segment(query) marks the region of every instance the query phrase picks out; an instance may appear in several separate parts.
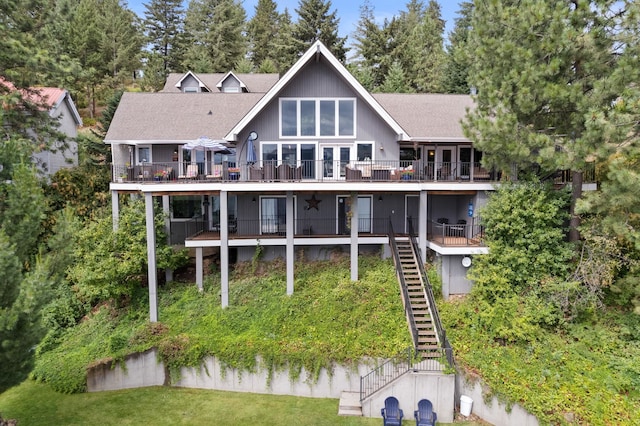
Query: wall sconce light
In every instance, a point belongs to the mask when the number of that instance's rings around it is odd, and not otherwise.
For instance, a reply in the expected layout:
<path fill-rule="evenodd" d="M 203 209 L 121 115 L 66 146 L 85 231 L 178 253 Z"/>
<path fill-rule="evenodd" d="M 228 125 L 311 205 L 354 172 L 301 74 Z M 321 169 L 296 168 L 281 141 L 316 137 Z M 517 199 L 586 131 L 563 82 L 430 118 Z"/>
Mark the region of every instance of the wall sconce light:
<path fill-rule="evenodd" d="M 379 202 L 383 201 L 383 198 L 381 194 L 378 199 L 378 201 L 381 201 Z"/>
<path fill-rule="evenodd" d="M 254 196 L 252 199 L 252 203 L 256 203 L 256 199 Z"/>
<path fill-rule="evenodd" d="M 384 146 L 382 145 L 380 145 L 379 149 L 380 151 L 384 151 Z"/>

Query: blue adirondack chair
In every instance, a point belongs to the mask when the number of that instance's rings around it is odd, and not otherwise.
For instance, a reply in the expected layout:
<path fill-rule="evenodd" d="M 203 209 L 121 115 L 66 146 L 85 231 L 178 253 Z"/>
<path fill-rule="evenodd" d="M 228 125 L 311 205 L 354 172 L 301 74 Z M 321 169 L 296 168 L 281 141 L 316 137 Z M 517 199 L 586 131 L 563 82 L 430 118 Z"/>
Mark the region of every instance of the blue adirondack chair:
<path fill-rule="evenodd" d="M 414 415 L 416 422 L 416 426 L 435 426 L 437 418 L 437 414 L 433 411 L 433 407 L 431 402 L 427 399 L 421 399 L 418 404 L 418 410 L 414 411 Z"/>
<path fill-rule="evenodd" d="M 403 410 L 399 408 L 399 402 L 395 397 L 391 396 L 385 399 L 385 407 L 381 409 L 381 414 L 383 418 L 383 426 L 402 426 Z"/>

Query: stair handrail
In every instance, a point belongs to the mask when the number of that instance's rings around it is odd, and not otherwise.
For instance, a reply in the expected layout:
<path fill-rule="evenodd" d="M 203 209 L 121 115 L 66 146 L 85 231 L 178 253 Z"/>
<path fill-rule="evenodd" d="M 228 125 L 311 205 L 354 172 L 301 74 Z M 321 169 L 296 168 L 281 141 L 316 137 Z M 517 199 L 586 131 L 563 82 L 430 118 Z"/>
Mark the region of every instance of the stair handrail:
<path fill-rule="evenodd" d="M 415 234 L 413 230 L 412 222 L 411 218 L 408 218 L 408 230 L 409 240 L 412 246 L 418 265 L 419 270 L 422 277 L 423 286 L 426 294 L 431 312 L 431 318 L 440 343 L 445 350 L 449 346 L 446 337 L 438 312 L 431 284 L 424 268 L 424 264 L 421 258 L 421 254 L 417 243 Z"/>
<path fill-rule="evenodd" d="M 409 347 L 384 362 L 364 376 L 360 376 L 360 402 L 384 387 L 389 383 L 413 369 L 412 359 L 413 355 L 412 347 Z M 391 375 L 388 371 L 392 368 Z"/>
<path fill-rule="evenodd" d="M 410 303 L 410 299 L 407 286 L 405 281 L 401 263 L 399 256 L 392 223 L 389 218 L 389 242 L 393 255 L 396 271 L 400 284 L 403 296 L 403 302 L 410 326 L 412 336 L 416 353 L 418 352 L 419 336 L 414 316 Z"/>

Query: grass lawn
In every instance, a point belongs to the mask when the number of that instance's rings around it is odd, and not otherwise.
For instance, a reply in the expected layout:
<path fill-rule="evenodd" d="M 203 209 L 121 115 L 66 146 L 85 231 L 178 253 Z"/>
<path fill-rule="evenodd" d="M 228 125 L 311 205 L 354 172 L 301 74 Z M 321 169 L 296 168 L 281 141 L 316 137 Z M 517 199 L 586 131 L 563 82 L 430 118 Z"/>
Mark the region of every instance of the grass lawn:
<path fill-rule="evenodd" d="M 76 394 L 63 394 L 53 391 L 49 386 L 28 380 L 0 395 L 0 415 L 4 418 L 16 418 L 19 426 L 80 425 L 84 426 L 99 425 L 240 425 L 281 425 L 285 424 L 323 426 L 382 425 L 382 418 L 342 417 L 337 415 L 338 400 L 214 391 L 209 390 L 157 387 L 107 392 Z M 477 423 L 468 422 L 456 424 L 472 426 Z M 411 424 L 414 420 L 407 418 L 405 424 Z M 412 413 L 406 413 L 410 418 Z"/>

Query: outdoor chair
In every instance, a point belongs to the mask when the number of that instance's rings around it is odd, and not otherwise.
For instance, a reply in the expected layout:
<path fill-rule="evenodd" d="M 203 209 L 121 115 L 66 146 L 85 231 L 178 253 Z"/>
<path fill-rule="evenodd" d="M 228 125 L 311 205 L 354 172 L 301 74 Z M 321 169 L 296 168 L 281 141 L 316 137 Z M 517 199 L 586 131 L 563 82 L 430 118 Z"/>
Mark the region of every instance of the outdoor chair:
<path fill-rule="evenodd" d="M 399 408 L 399 402 L 395 397 L 391 396 L 385 399 L 385 407 L 381 409 L 381 414 L 383 418 L 383 426 L 401 426 L 403 417 L 403 410 Z"/>
<path fill-rule="evenodd" d="M 416 426 L 435 426 L 437 418 L 437 414 L 433 411 L 433 407 L 431 402 L 427 399 L 421 399 L 418 404 L 418 410 L 414 411 L 414 415 L 416 422 Z"/>
<path fill-rule="evenodd" d="M 222 164 L 213 164 L 212 167 L 211 174 L 207 175 L 206 178 L 209 179 L 215 179 L 219 180 L 222 179 L 223 173 L 223 171 Z"/>
<path fill-rule="evenodd" d="M 259 181 L 263 179 L 263 169 L 254 165 L 250 166 L 249 167 L 249 179 L 252 181 Z"/>
<path fill-rule="evenodd" d="M 178 178 L 181 179 L 193 179 L 197 178 L 198 174 L 198 168 L 197 164 L 189 164 L 187 167 L 185 175 L 179 175 Z"/>
<path fill-rule="evenodd" d="M 346 168 L 345 166 L 345 176 L 347 181 L 358 181 L 362 180 L 362 171 L 357 169 L 353 169 L 347 166 Z"/>

